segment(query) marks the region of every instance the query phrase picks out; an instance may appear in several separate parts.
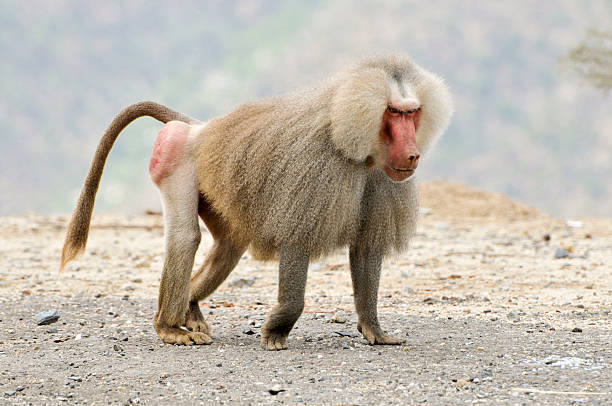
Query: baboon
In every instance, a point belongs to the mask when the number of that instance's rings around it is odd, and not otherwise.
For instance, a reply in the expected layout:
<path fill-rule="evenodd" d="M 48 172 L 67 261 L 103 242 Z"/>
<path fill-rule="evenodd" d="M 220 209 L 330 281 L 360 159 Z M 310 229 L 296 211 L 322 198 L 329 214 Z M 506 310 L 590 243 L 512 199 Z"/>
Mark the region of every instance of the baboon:
<path fill-rule="evenodd" d="M 378 320 L 376 300 L 383 257 L 404 251 L 415 228 L 417 198 L 413 174 L 423 153 L 447 127 L 453 110 L 451 96 L 443 80 L 400 55 L 367 59 L 350 66 L 314 88 L 246 104 L 227 114 L 204 123 L 153 102 L 142 102 L 127 107 L 116 116 L 101 139 L 67 230 L 61 261 L 62 268 L 85 249 L 95 196 L 106 159 L 117 136 L 130 122 L 141 116 L 151 116 L 165 124 L 157 136 L 149 166 L 151 179 L 158 187 L 163 205 L 165 232 L 165 255 L 154 327 L 164 342 L 188 345 L 211 343 L 210 330 L 198 305 L 224 281 L 247 249 L 258 260 L 279 260 L 278 303 L 262 328 L 261 347 L 268 350 L 287 349 L 287 336 L 302 312 L 309 261 L 345 247 L 349 248 L 350 266 L 359 331 L 370 344 L 399 344 L 406 341 L 383 332 Z M 202 267 L 192 275 L 194 256 L 200 241 L 199 215 L 215 240 Z"/>

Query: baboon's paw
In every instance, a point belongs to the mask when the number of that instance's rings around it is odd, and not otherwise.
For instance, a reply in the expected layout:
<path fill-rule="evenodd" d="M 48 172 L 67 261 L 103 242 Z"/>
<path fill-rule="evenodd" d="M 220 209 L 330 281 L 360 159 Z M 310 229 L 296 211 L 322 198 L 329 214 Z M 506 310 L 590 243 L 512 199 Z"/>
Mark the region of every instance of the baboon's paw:
<path fill-rule="evenodd" d="M 187 329 L 193 332 L 199 332 L 203 333 L 207 335 L 210 335 L 210 328 L 208 324 L 207 324 L 205 320 L 195 320 L 187 319 L 186 324 Z"/>
<path fill-rule="evenodd" d="M 210 344 L 212 340 L 208 334 L 204 333 L 185 330 L 180 328 L 168 327 L 162 327 L 157 329 L 158 334 L 163 342 L 173 344 L 186 345 L 188 346 L 194 344 L 202 345 L 203 344 Z"/>
<path fill-rule="evenodd" d="M 405 339 L 387 334 L 378 327 L 369 327 L 358 324 L 358 329 L 370 345 L 399 345 L 405 343 L 406 341 Z"/>
<path fill-rule="evenodd" d="M 265 350 L 272 351 L 284 350 L 288 348 L 287 345 L 287 335 L 283 335 L 276 333 L 270 333 L 267 335 L 262 335 L 261 344 L 261 348 Z"/>
<path fill-rule="evenodd" d="M 192 304 L 187 312 L 186 317 L 186 321 L 185 325 L 187 329 L 193 332 L 200 332 L 210 336 L 210 327 L 206 322 L 204 318 L 198 305 L 196 304 L 194 305 Z"/>

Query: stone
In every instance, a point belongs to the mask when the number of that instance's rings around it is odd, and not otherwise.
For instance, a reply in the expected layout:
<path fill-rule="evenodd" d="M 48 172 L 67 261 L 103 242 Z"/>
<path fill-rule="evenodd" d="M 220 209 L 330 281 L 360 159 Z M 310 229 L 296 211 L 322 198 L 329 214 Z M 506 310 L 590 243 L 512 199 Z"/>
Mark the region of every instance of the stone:
<path fill-rule="evenodd" d="M 516 322 L 520 321 L 520 317 L 517 311 L 511 311 L 507 314 L 507 318 L 511 321 Z"/>
<path fill-rule="evenodd" d="M 240 278 L 236 278 L 229 283 L 230 286 L 235 287 L 241 288 L 248 287 L 252 286 L 255 282 L 255 280 L 253 279 Z"/>
<path fill-rule="evenodd" d="M 35 319 L 38 325 L 46 325 L 51 324 L 58 321 L 60 317 L 58 310 L 54 310 L 52 311 L 46 311 L 38 313 L 35 317 Z"/>
<path fill-rule="evenodd" d="M 267 391 L 272 395 L 276 395 L 281 392 L 282 392 L 286 391 L 278 384 L 274 385 Z"/>
<path fill-rule="evenodd" d="M 346 323 L 346 318 L 344 314 L 344 312 L 340 311 L 334 314 L 331 320 L 331 322 L 335 323 L 339 323 L 341 324 Z"/>
<path fill-rule="evenodd" d="M 554 258 L 556 259 L 560 259 L 565 258 L 569 256 L 569 254 L 564 248 L 558 247 L 555 252 L 554 254 Z"/>

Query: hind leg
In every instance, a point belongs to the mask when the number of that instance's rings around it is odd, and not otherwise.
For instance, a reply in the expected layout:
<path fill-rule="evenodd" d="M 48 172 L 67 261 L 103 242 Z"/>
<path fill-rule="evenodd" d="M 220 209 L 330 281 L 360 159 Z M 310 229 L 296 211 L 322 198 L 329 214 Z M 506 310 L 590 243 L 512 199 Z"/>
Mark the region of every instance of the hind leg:
<path fill-rule="evenodd" d="M 235 267 L 246 248 L 247 244 L 234 241 L 230 236 L 226 225 L 221 217 L 212 210 L 208 202 L 202 198 L 199 205 L 199 213 L 212 235 L 215 241 L 202 267 L 191 277 L 189 306 L 186 317 L 186 327 L 192 331 L 210 334 L 210 329 L 203 316 L 197 302 L 204 299 L 214 292 L 217 288 L 227 277 Z"/>
<path fill-rule="evenodd" d="M 185 324 L 185 317 L 189 301 L 189 280 L 192 270 L 195 254 L 201 238 L 198 221 L 198 207 L 199 193 L 193 158 L 185 151 L 189 141 L 190 126 L 177 122 L 170 122 L 163 127 L 158 136 L 151 160 L 150 169 L 151 178 L 158 187 L 163 205 L 165 228 L 165 256 L 158 301 L 158 310 L 154 317 L 154 326 L 157 333 L 164 342 L 188 345 L 210 343 L 210 338 L 206 333 L 192 332 L 182 328 Z"/>

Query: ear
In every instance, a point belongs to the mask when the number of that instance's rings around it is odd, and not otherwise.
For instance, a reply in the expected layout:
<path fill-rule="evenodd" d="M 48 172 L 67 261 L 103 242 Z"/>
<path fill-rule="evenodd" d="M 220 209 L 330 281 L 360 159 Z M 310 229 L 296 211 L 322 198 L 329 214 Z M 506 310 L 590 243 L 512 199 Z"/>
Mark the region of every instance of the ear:
<path fill-rule="evenodd" d="M 387 106 L 390 92 L 385 72 L 378 69 L 369 69 L 360 71 L 354 71 L 340 76 L 341 82 L 338 86 L 332 99 L 330 112 L 332 128 L 331 139 L 335 146 L 344 153 L 346 157 L 359 161 L 365 160 L 377 147 L 379 132 L 381 127 L 383 114 Z"/>

